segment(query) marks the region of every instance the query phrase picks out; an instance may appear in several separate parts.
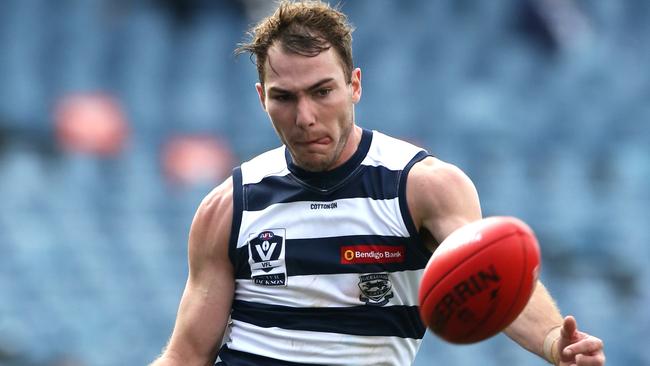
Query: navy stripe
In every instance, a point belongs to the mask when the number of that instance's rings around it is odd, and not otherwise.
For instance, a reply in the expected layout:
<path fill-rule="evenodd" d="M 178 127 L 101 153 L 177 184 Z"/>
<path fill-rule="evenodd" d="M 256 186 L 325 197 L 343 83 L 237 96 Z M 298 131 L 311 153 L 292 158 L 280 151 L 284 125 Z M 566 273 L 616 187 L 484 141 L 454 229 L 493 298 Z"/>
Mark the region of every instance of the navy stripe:
<path fill-rule="evenodd" d="M 232 175 L 233 183 L 233 214 L 230 237 L 229 240 L 228 254 L 231 261 L 235 267 L 241 262 L 236 260 L 236 250 L 242 218 L 243 208 L 242 176 L 241 167 L 236 167 L 233 171 Z"/>
<path fill-rule="evenodd" d="M 298 366 L 307 365 L 307 364 L 284 361 L 262 356 L 240 351 L 229 349 L 225 344 L 219 352 L 219 358 L 222 360 L 214 365 L 229 366 Z M 308 364 L 311 366 L 318 366 L 315 364 Z"/>
<path fill-rule="evenodd" d="M 426 329 L 421 320 L 417 306 L 364 306 L 342 307 L 298 308 L 264 304 L 235 300 L 233 304 L 232 319 L 241 321 L 265 328 L 276 327 L 284 329 L 324 332 L 364 336 L 394 336 L 404 338 L 421 339 L 424 335 Z"/>
<path fill-rule="evenodd" d="M 373 235 L 363 235 L 359 236 L 348 236 L 306 239 L 291 239 L 286 241 L 285 256 L 288 276 L 303 275 L 392 272 L 423 269 L 432 254 L 422 246 L 419 240 L 411 238 Z M 364 264 L 360 263 L 350 264 L 341 263 L 341 247 L 357 245 L 382 245 L 406 248 L 404 262 Z M 248 260 L 249 253 L 247 245 L 236 250 L 236 260 L 239 264 L 236 274 L 236 279 L 249 279 L 251 275 Z"/>
<path fill-rule="evenodd" d="M 411 216 L 409 210 L 406 196 L 406 192 L 407 180 L 408 174 L 413 166 L 418 162 L 431 155 L 425 151 L 421 151 L 413 157 L 402 171 L 401 178 L 399 184 L 399 198 L 401 214 L 407 228 L 412 237 L 419 237 L 419 234 Z"/>
<path fill-rule="evenodd" d="M 252 211 L 263 210 L 271 204 L 304 201 L 325 202 L 348 198 L 369 198 L 377 200 L 397 198 L 398 194 L 398 186 L 400 178 L 400 171 L 390 170 L 382 166 L 362 166 L 355 172 L 353 177 L 338 189 L 329 191 L 310 189 L 301 181 L 292 174 L 284 176 L 272 176 L 264 178 L 261 182 L 253 184 L 247 184 L 245 188 L 247 199 L 246 211 Z"/>

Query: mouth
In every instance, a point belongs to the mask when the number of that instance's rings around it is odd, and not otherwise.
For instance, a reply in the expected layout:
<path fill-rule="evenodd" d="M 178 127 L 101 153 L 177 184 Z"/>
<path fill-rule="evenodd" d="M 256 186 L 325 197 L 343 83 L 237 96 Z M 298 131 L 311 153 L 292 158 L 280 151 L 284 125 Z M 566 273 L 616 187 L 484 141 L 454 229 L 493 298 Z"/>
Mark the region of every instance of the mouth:
<path fill-rule="evenodd" d="M 304 141 L 299 142 L 298 144 L 306 147 L 315 146 L 324 146 L 329 144 L 332 140 L 330 137 L 324 136 L 326 137 L 322 137 Z"/>
<path fill-rule="evenodd" d="M 327 137 L 323 137 L 316 139 L 312 140 L 309 142 L 310 144 L 325 145 L 329 144 L 331 142 L 331 138 Z"/>

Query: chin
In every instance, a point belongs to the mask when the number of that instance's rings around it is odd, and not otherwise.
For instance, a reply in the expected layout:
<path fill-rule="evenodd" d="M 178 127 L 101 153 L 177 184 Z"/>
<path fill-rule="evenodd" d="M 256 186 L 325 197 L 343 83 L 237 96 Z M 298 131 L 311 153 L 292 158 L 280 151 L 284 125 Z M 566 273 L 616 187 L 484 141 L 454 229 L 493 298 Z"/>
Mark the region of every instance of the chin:
<path fill-rule="evenodd" d="M 329 164 L 327 164 L 319 162 L 315 162 L 305 163 L 302 162 L 298 164 L 298 166 L 305 170 L 312 172 L 323 172 L 329 170 Z"/>
<path fill-rule="evenodd" d="M 325 171 L 330 170 L 333 164 L 331 159 L 320 159 L 304 160 L 300 160 L 294 159 L 298 166 L 305 170 L 312 172 L 321 172 Z"/>

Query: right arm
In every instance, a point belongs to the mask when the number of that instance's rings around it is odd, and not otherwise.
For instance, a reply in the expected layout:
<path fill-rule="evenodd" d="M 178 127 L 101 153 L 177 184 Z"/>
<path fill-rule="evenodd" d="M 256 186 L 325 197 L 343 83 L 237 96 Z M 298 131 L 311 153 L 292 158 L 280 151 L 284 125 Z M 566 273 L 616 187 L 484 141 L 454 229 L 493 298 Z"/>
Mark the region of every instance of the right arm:
<path fill-rule="evenodd" d="M 173 332 L 169 342 L 163 353 L 151 366 L 195 365 L 199 366 L 212 365 L 217 356 L 230 314 L 234 291 L 234 271 L 228 255 L 228 248 L 233 212 L 232 191 L 233 193 L 232 177 L 210 193 L 201 203 L 196 213 L 191 226 L 188 245 L 189 274 L 179 307 Z"/>

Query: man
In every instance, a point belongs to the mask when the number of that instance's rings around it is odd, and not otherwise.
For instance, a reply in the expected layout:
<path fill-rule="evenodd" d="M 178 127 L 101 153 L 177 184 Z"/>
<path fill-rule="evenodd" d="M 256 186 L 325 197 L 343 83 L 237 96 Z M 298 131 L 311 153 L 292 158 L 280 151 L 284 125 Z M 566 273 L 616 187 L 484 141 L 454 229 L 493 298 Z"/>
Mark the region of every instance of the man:
<path fill-rule="evenodd" d="M 198 209 L 189 234 L 189 275 L 169 345 L 154 365 L 206 365 L 214 363 L 226 365 L 410 365 L 425 331 L 417 312 L 417 291 L 419 278 L 432 250 L 458 227 L 482 218 L 478 195 L 470 179 L 456 167 L 433 158 L 416 146 L 355 125 L 354 107 L 362 95 L 360 68 L 353 68 L 351 49 L 351 29 L 344 14 L 320 2 L 283 2 L 272 16 L 262 21 L 252 31 L 252 41 L 238 50 L 255 54 L 260 82 L 255 86 L 263 106 L 284 146 L 265 153 L 235 169 L 232 176 L 208 195 Z M 563 319 L 541 282 L 524 311 L 504 332 L 519 344 L 556 365 L 604 365 L 603 342 L 577 330 L 573 317 Z"/>

